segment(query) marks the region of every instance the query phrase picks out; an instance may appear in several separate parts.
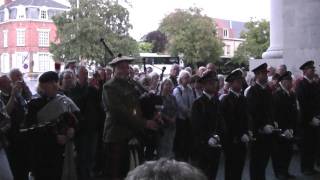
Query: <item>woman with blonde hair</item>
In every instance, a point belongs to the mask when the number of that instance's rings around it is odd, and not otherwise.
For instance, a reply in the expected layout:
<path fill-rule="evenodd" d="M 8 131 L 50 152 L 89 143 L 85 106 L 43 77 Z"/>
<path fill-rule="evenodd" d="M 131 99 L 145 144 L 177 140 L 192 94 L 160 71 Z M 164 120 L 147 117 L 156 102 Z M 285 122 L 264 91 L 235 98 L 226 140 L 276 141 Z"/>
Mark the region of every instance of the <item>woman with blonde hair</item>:
<path fill-rule="evenodd" d="M 176 129 L 177 106 L 177 103 L 175 98 L 172 94 L 174 85 L 170 79 L 164 79 L 160 87 L 160 94 L 163 100 L 163 108 L 161 112 L 161 116 L 164 123 L 162 129 L 162 133 L 159 139 L 158 146 L 158 156 L 161 157 L 172 158 L 174 155 L 173 150 L 173 146 Z"/>

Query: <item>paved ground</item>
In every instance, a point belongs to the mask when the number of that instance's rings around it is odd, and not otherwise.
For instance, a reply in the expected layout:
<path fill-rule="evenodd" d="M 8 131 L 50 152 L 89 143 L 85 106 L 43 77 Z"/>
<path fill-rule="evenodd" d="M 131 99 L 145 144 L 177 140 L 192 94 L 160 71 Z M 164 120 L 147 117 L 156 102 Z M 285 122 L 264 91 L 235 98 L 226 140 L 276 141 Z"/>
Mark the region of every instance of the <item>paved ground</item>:
<path fill-rule="evenodd" d="M 296 154 L 293 158 L 290 168 L 290 173 L 296 176 L 297 176 L 296 180 L 320 180 L 320 174 L 316 176 L 308 176 L 308 177 L 301 174 L 300 167 L 300 157 Z M 277 179 L 274 175 L 271 163 L 271 159 L 267 168 L 266 179 L 267 180 L 277 180 Z M 224 178 L 224 162 L 222 158 L 222 160 L 219 169 L 217 180 L 223 180 Z M 250 180 L 249 175 L 249 164 L 247 160 L 246 164 L 246 168 L 245 166 L 243 177 L 242 179 L 245 180 Z"/>
<path fill-rule="evenodd" d="M 320 174 L 316 176 L 304 176 L 300 171 L 300 157 L 296 154 L 293 158 L 290 168 L 290 173 L 297 176 L 296 180 L 320 180 Z M 224 159 L 223 155 L 221 158 L 219 170 L 217 177 L 217 180 L 224 180 L 224 162 L 223 157 Z M 275 178 L 271 165 L 271 161 L 270 161 L 267 169 L 266 180 L 277 180 L 277 178 Z M 246 167 L 245 167 L 243 176 L 242 180 L 250 180 L 249 175 L 249 171 L 248 160 L 246 163 Z M 103 179 L 94 179 L 97 180 L 105 180 Z"/>

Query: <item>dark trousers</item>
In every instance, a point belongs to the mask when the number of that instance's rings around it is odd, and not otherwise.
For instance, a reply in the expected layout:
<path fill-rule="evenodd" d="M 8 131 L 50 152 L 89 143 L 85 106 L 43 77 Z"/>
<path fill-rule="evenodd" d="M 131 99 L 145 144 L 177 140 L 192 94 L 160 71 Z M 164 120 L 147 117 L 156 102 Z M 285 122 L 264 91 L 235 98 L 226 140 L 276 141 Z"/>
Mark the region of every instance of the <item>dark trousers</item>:
<path fill-rule="evenodd" d="M 250 162 L 250 179 L 253 180 L 265 180 L 265 171 L 271 154 L 272 148 L 272 135 L 259 135 L 256 137 L 256 141 L 253 142 L 251 147 Z"/>
<path fill-rule="evenodd" d="M 26 180 L 28 177 L 28 172 L 31 171 L 30 166 L 30 161 L 31 161 L 30 157 L 30 153 L 28 150 L 29 148 L 27 136 L 26 134 L 16 134 L 16 135 L 9 138 L 9 142 L 10 146 L 7 149 L 7 154 L 10 165 L 14 178 L 14 180 Z"/>
<path fill-rule="evenodd" d="M 48 138 L 48 142 L 42 141 L 41 145 L 40 142 L 36 148 L 35 146 L 35 161 L 34 174 L 35 180 L 57 180 L 61 179 L 63 166 L 63 160 L 64 146 L 58 144 L 54 141 L 49 142 L 51 141 Z"/>
<path fill-rule="evenodd" d="M 246 149 L 246 144 L 240 142 L 238 143 L 234 143 L 230 142 L 226 144 L 225 149 L 225 180 L 241 180 L 242 178 L 242 173 L 245 163 L 247 148 Z"/>
<path fill-rule="evenodd" d="M 192 164 L 202 170 L 208 178 L 208 180 L 212 180 L 216 179 L 216 177 L 218 170 L 220 158 L 221 150 L 220 148 L 209 147 L 208 145 L 204 145 L 203 147 L 198 147 L 198 149 L 195 155 L 192 156 Z"/>
<path fill-rule="evenodd" d="M 109 179 L 124 179 L 129 171 L 129 148 L 128 144 L 124 142 L 125 143 L 106 143 L 106 177 Z"/>
<path fill-rule="evenodd" d="M 177 119 L 176 124 L 176 134 L 174 142 L 174 148 L 175 158 L 180 161 L 183 161 L 188 162 L 190 157 L 192 143 L 191 134 L 191 125 L 189 119 Z"/>
<path fill-rule="evenodd" d="M 307 171 L 313 170 L 316 158 L 316 153 L 318 149 L 318 143 L 319 143 L 317 135 L 317 131 L 320 129 L 312 127 L 308 126 L 303 128 L 300 150 L 301 148 L 301 168 L 302 172 Z"/>
<path fill-rule="evenodd" d="M 78 134 L 78 135 L 75 140 L 76 140 L 77 158 L 77 167 L 78 179 L 81 180 L 88 180 L 91 178 L 90 174 L 93 170 L 95 160 L 96 146 L 97 146 L 98 134 L 95 132 L 92 132 L 88 133 Z"/>
<path fill-rule="evenodd" d="M 274 172 L 276 176 L 283 175 L 287 175 L 288 173 L 289 166 L 293 155 L 293 142 L 289 140 L 282 137 L 277 137 L 274 142 L 273 150 L 272 155 L 272 161 Z"/>

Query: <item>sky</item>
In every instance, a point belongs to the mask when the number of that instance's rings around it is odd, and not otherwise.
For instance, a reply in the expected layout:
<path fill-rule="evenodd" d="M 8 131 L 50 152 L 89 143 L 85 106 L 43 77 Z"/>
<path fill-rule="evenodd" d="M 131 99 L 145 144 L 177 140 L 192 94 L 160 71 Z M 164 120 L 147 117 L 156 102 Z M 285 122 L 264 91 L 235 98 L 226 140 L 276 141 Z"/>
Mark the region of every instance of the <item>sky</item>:
<path fill-rule="evenodd" d="M 270 19 L 270 0 L 126 0 L 132 5 L 128 6 L 126 5 L 130 13 L 130 22 L 133 27 L 129 32 L 132 37 L 138 41 L 146 34 L 157 29 L 161 21 L 164 17 L 172 12 L 176 9 L 187 9 L 190 7 L 197 7 L 203 9 L 203 13 L 213 18 L 219 18 L 223 19 L 241 21 L 245 22 L 251 20 L 249 19 L 253 17 L 259 19 Z M 61 3 L 66 3 L 66 0 L 55 0 Z M 120 3 L 125 0 L 119 0 Z"/>
<path fill-rule="evenodd" d="M 161 21 L 164 17 L 172 12 L 176 9 L 186 9 L 190 7 L 198 7 L 203 9 L 203 13 L 213 18 L 218 18 L 231 20 L 244 21 L 244 22 L 249 21 L 251 17 L 259 19 L 270 19 L 270 0 L 129 0 L 131 7 L 127 7 L 130 13 L 130 21 L 133 26 L 133 30 L 130 30 L 130 35 L 134 38 L 139 41 L 141 37 L 149 32 L 153 31 L 157 29 Z"/>

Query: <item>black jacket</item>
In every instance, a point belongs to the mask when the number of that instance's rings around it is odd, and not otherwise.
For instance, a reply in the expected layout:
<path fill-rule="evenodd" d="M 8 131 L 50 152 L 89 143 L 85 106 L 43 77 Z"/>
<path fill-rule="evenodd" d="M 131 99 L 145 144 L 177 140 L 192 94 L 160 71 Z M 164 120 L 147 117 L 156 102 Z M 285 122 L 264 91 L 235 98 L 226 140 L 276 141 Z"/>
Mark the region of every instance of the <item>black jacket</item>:
<path fill-rule="evenodd" d="M 275 92 L 273 96 L 274 104 L 274 115 L 275 121 L 277 121 L 279 126 L 282 130 L 291 129 L 295 129 L 296 127 L 297 120 L 298 116 L 297 103 L 295 95 L 291 92 L 289 96 L 285 91 L 281 88 Z"/>
<path fill-rule="evenodd" d="M 250 117 L 249 122 L 250 129 L 252 130 L 254 134 L 258 133 L 259 131 L 263 129 L 265 125 L 270 124 L 268 125 L 273 125 L 274 120 L 273 115 L 273 99 L 271 89 L 267 86 L 264 90 L 260 85 L 256 84 L 255 85 L 251 87 L 247 95 L 247 100 L 249 116 Z"/>
<path fill-rule="evenodd" d="M 320 104 L 319 97 L 319 92 L 316 84 L 314 83 L 309 83 L 308 80 L 304 78 L 303 80 L 299 82 L 297 87 L 296 90 L 297 100 L 298 98 L 301 113 L 301 117 L 302 125 L 305 126 L 309 125 L 313 117 L 319 115 L 319 110 L 320 112 L 319 105 Z"/>
<path fill-rule="evenodd" d="M 222 118 L 220 111 L 220 104 L 219 99 L 215 97 L 211 100 L 204 94 L 196 100 L 194 102 L 192 106 L 192 111 L 191 120 L 193 137 L 194 143 L 194 147 L 203 147 L 203 145 L 207 145 L 209 138 L 214 134 L 220 135 L 221 136 L 223 131 Z"/>
<path fill-rule="evenodd" d="M 243 134 L 248 134 L 248 122 L 247 105 L 245 97 L 241 94 L 238 98 L 234 93 L 230 92 L 228 92 L 230 93 L 222 98 L 221 103 L 221 109 L 226 129 L 225 128 L 226 141 L 230 142 L 235 140 L 240 141 L 241 138 Z"/>

